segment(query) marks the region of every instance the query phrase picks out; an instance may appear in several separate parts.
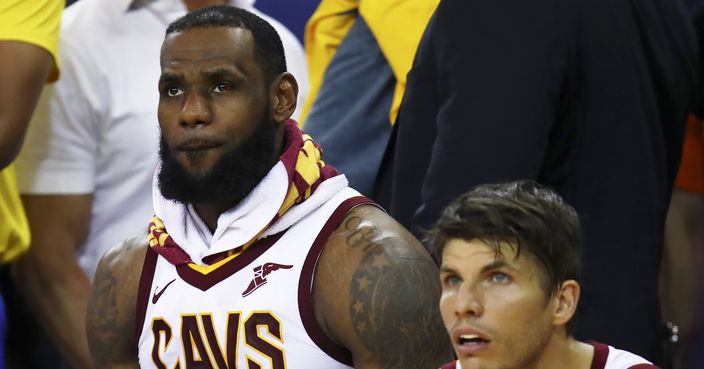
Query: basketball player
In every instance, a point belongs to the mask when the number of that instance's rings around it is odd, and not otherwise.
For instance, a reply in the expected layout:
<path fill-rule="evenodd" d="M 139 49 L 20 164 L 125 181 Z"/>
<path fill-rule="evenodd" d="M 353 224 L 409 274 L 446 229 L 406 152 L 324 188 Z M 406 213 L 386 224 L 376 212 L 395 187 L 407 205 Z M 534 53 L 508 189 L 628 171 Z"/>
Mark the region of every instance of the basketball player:
<path fill-rule="evenodd" d="M 440 275 L 442 290 L 440 305 L 441 314 L 456 353 L 458 360 L 445 365 L 441 369 L 501 368 L 506 369 L 651 369 L 656 367 L 642 357 L 596 342 L 580 342 L 572 337 L 573 319 L 580 295 L 578 279 L 581 267 L 581 241 L 579 220 L 575 211 L 556 194 L 532 182 L 523 181 L 497 185 L 482 185 L 461 196 L 446 208 L 429 238 L 442 260 Z"/>
<path fill-rule="evenodd" d="M 87 332 L 94 364 L 100 368 L 385 368 L 434 368 L 451 358 L 451 345 L 445 340 L 437 308 L 439 293 L 436 267 L 417 241 L 397 223 L 366 198 L 347 186 L 346 178 L 320 159 L 320 150 L 289 118 L 295 108 L 297 83 L 286 70 L 281 41 L 269 24 L 248 12 L 230 7 L 208 7 L 187 15 L 168 26 L 161 53 L 158 118 L 161 130 L 160 163 L 155 175 L 153 199 L 155 215 L 149 226 L 148 240 L 132 239 L 106 253 L 97 270 L 87 314 Z"/>

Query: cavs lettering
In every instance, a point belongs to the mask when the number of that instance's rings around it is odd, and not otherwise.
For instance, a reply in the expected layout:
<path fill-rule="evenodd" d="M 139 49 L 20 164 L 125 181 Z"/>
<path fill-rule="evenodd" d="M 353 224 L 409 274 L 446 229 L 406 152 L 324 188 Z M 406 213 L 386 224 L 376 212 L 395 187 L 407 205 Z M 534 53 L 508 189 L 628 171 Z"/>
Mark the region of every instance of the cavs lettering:
<path fill-rule="evenodd" d="M 180 327 L 180 336 L 172 331 L 173 322 L 168 322 L 163 318 L 154 318 L 152 322 L 153 345 L 152 358 L 154 366 L 160 369 L 188 369 L 192 368 L 205 369 L 233 369 L 238 367 L 238 354 L 244 354 L 247 369 L 286 369 L 286 360 L 283 348 L 283 340 L 281 322 L 270 311 L 255 311 L 243 320 L 240 312 L 227 313 L 226 324 L 221 328 L 224 334 L 220 340 L 211 314 L 185 314 L 181 316 Z M 167 362 L 165 352 L 183 349 L 173 362 Z M 181 342 L 172 342 L 176 336 L 181 337 Z M 240 341 L 245 345 L 246 349 L 240 349 Z"/>

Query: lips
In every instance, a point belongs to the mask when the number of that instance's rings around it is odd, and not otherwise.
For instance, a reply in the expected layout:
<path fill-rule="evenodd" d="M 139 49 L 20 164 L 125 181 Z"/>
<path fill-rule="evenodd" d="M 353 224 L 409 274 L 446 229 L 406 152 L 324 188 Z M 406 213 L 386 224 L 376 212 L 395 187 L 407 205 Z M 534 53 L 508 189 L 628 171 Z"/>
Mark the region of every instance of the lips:
<path fill-rule="evenodd" d="M 453 344 L 459 356 L 467 356 L 476 355 L 487 349 L 491 343 L 491 341 L 486 334 L 470 327 L 461 327 L 453 330 L 452 337 Z"/>
<path fill-rule="evenodd" d="M 211 140 L 199 138 L 197 139 L 190 139 L 186 141 L 175 146 L 176 149 L 180 151 L 201 151 L 211 149 L 221 145 L 220 143 L 214 140 Z"/>

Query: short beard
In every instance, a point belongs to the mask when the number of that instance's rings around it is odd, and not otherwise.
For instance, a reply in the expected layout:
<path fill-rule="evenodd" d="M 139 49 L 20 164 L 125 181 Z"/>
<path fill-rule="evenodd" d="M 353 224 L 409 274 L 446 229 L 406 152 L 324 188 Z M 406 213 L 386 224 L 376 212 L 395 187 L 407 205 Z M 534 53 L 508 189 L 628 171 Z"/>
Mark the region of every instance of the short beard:
<path fill-rule="evenodd" d="M 273 119 L 262 119 L 252 136 L 239 147 L 223 154 L 209 171 L 201 175 L 194 175 L 183 168 L 172 156 L 169 148 L 163 136 L 161 137 L 159 154 L 161 161 L 161 166 L 158 176 L 158 185 L 163 197 L 183 204 L 194 203 L 219 203 L 231 207 L 242 201 L 269 172 L 278 159 L 273 150 L 275 130 Z"/>

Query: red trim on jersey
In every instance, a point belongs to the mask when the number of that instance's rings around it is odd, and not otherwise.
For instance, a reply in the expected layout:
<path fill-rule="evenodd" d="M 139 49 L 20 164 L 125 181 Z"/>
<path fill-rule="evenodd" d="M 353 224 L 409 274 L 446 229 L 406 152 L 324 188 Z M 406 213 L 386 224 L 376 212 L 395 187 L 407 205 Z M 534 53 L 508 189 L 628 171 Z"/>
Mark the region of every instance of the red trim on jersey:
<path fill-rule="evenodd" d="M 456 369 L 456 361 L 452 361 L 440 367 L 442 368 L 439 369 Z"/>
<path fill-rule="evenodd" d="M 204 291 L 219 283 L 247 266 L 260 256 L 278 241 L 285 232 L 283 231 L 259 240 L 244 252 L 240 255 L 227 262 L 211 272 L 207 274 L 203 274 L 193 269 L 187 264 L 183 264 L 176 266 L 177 273 L 182 280 L 192 286 Z"/>
<path fill-rule="evenodd" d="M 317 346 L 331 357 L 341 363 L 349 366 L 353 366 L 352 354 L 347 349 L 336 344 L 325 334 L 316 320 L 313 307 L 312 294 L 313 280 L 317 263 L 331 233 L 340 225 L 342 221 L 351 210 L 358 206 L 368 204 L 375 205 L 373 201 L 363 196 L 358 196 L 346 200 L 339 205 L 322 228 L 312 245 L 303 265 L 299 282 L 298 297 L 299 311 L 304 328 L 312 340 Z"/>
<path fill-rule="evenodd" d="M 594 347 L 594 356 L 592 362 L 591 369 L 604 369 L 609 353 L 609 349 L 607 345 L 593 341 L 586 342 Z"/>
<path fill-rule="evenodd" d="M 146 253 L 144 259 L 138 290 L 136 313 L 135 338 L 135 347 L 138 347 L 139 339 L 143 327 L 152 284 L 155 271 L 158 254 L 151 249 L 151 247 L 147 247 Z"/>
<path fill-rule="evenodd" d="M 589 341 L 588 343 L 594 347 L 594 357 L 592 362 L 591 369 L 604 369 L 608 358 L 609 353 L 609 349 L 608 345 L 593 341 Z M 659 369 L 658 367 L 651 364 L 644 364 L 631 365 L 628 369 Z"/>

